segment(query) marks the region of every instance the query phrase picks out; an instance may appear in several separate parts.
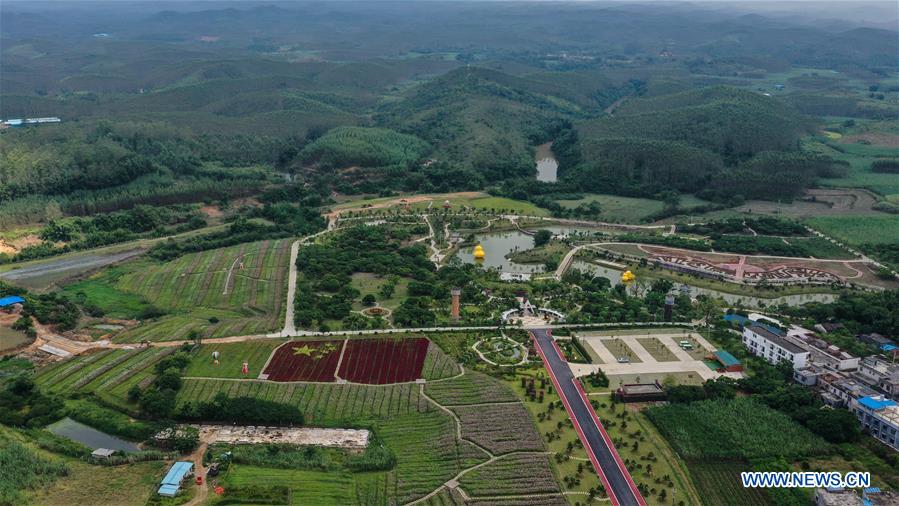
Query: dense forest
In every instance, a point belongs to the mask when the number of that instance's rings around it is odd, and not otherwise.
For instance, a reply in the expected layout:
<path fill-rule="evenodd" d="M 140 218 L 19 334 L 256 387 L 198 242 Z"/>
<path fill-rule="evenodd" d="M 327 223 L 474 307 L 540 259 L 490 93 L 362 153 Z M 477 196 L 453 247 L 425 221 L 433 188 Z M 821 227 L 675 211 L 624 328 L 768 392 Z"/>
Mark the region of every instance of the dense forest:
<path fill-rule="evenodd" d="M 472 2 L 468 16 L 444 5 L 383 2 L 377 7 L 355 3 L 335 5 L 200 7 L 164 12 L 143 3 L 123 5 L 88 20 L 76 8 L 40 9 L 4 5 L 0 117 L 59 116 L 63 124 L 4 129 L 0 135 L 0 228 L 153 205 L 232 200 L 257 194 L 287 180 L 347 194 L 476 190 L 531 200 L 560 214 L 583 215 L 597 209 L 564 210 L 553 201 L 587 191 L 663 199 L 666 192 L 696 195 L 719 205 L 737 205 L 744 199 L 792 199 L 823 179 L 843 176 L 850 169 L 838 151 L 806 150 L 799 140 L 821 129 L 821 114 L 881 119 L 899 117 L 893 77 L 896 37 L 889 29 L 849 27 L 841 31 L 811 23 L 784 30 L 780 21 L 755 15 L 749 28 L 740 15 L 715 10 L 587 4 L 559 6 L 521 5 L 514 7 Z M 534 145 L 552 141 L 560 166 L 558 183 L 535 183 Z M 873 172 L 892 173 L 895 160 L 883 159 L 870 164 Z M 832 72 L 791 72 L 799 67 L 830 68 Z M 263 37 L 249 29 L 261 24 L 268 28 Z M 738 45 L 729 38 L 735 31 L 743 35 Z M 865 95 L 846 83 L 863 83 Z"/>

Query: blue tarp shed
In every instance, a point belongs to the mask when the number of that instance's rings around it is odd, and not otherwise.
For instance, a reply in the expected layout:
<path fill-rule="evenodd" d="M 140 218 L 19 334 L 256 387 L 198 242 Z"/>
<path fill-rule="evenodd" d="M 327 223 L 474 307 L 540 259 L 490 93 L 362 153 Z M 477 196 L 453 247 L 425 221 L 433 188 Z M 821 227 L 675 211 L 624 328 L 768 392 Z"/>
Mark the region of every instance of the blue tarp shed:
<path fill-rule="evenodd" d="M 176 495 L 181 484 L 185 477 L 192 472 L 193 462 L 179 461 L 174 464 L 160 483 L 161 485 L 158 492 L 161 495 L 169 497 Z"/>
<path fill-rule="evenodd" d="M 14 304 L 21 304 L 25 302 L 24 298 L 17 296 L 8 296 L 0 298 L 0 307 L 10 306 Z"/>
<path fill-rule="evenodd" d="M 882 399 L 874 398 L 869 396 L 860 398 L 857 402 L 862 405 L 872 410 L 879 410 L 891 406 L 895 406 L 898 404 L 896 402 L 888 399 Z"/>

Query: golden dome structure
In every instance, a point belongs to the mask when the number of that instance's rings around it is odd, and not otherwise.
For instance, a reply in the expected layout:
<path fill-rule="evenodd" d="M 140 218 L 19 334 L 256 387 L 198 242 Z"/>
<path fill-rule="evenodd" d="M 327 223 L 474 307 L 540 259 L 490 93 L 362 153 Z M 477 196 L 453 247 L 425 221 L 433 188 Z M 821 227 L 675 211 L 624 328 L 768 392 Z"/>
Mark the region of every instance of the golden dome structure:
<path fill-rule="evenodd" d="M 485 252 L 483 248 L 479 243 L 474 249 L 473 254 L 474 258 L 477 260 L 483 260 L 485 257 Z"/>
<path fill-rule="evenodd" d="M 621 282 L 625 284 L 628 284 L 632 282 L 636 279 L 636 276 L 629 270 L 625 271 L 621 274 Z"/>

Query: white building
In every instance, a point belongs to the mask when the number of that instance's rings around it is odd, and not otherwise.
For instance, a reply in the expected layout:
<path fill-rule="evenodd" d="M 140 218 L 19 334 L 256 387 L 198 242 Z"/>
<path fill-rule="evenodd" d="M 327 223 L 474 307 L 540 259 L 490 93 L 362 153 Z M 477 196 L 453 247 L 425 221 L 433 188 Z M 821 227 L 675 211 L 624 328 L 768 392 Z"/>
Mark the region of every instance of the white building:
<path fill-rule="evenodd" d="M 861 380 L 886 392 L 890 397 L 895 398 L 899 395 L 899 364 L 896 364 L 882 356 L 870 356 L 861 360 L 856 376 Z"/>
<path fill-rule="evenodd" d="M 827 342 L 814 333 L 801 327 L 793 326 L 787 331 L 786 339 L 806 350 L 810 352 L 810 360 L 818 364 L 825 365 L 833 369 L 841 371 L 850 371 L 858 368 L 860 359 L 842 350 L 838 347 Z"/>
<path fill-rule="evenodd" d="M 744 328 L 742 336 L 743 343 L 751 353 L 764 359 L 773 365 L 785 360 L 791 362 L 794 369 L 804 368 L 808 362 L 809 352 L 797 345 L 763 327 L 756 325 L 749 325 Z"/>
<path fill-rule="evenodd" d="M 880 396 L 870 396 L 857 399 L 850 404 L 850 408 L 857 417 L 862 426 L 866 430 L 875 438 L 895 449 L 899 449 L 899 407 L 896 402 Z"/>

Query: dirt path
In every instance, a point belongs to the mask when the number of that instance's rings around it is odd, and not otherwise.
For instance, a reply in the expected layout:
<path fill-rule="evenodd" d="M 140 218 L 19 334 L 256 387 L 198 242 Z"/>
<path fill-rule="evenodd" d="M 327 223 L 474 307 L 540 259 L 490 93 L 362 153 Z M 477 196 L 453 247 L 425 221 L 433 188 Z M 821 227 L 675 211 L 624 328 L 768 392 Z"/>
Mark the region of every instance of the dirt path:
<path fill-rule="evenodd" d="M 194 472 L 195 476 L 203 476 L 203 485 L 197 485 L 195 480 L 193 485 L 194 489 L 194 497 L 183 506 L 202 506 L 206 501 L 208 497 L 209 489 L 206 477 L 206 470 L 203 464 L 203 457 L 208 446 L 208 441 L 202 441 L 197 449 L 190 455 L 190 459 L 194 464 Z"/>

